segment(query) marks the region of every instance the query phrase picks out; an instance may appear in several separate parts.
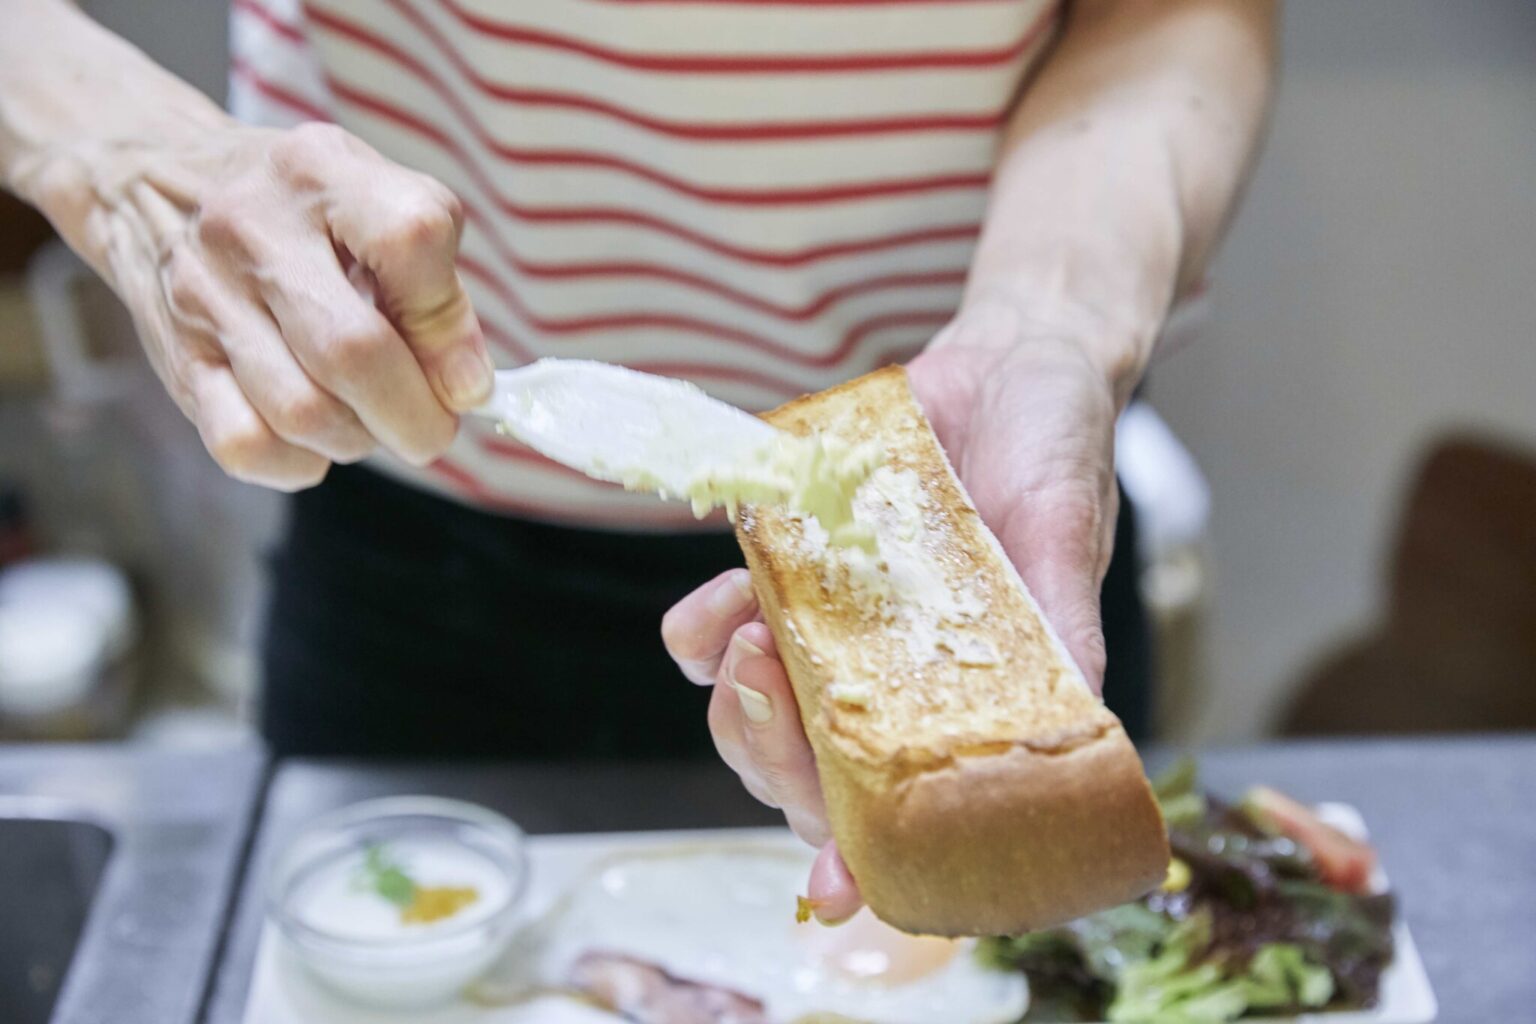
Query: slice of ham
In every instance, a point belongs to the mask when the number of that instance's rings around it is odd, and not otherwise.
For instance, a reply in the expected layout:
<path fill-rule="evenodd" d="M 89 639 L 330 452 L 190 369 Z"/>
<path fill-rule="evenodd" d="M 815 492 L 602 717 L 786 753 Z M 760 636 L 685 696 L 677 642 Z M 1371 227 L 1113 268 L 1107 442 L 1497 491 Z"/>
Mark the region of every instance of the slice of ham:
<path fill-rule="evenodd" d="M 681 979 L 648 962 L 620 954 L 590 952 L 583 955 L 572 967 L 569 984 L 611 1011 L 637 1024 L 769 1024 L 764 1005 L 760 1000 L 723 988 Z"/>

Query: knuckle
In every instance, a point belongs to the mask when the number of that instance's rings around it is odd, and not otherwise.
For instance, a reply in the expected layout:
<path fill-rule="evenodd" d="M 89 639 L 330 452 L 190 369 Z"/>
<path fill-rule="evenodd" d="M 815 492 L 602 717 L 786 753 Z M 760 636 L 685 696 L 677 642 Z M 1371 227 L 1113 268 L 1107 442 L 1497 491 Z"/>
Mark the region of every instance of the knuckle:
<path fill-rule="evenodd" d="M 229 475 L 242 479 L 259 478 L 268 472 L 278 453 L 278 446 L 282 443 L 261 424 L 252 422 L 233 426 L 212 429 L 205 444 L 217 464 Z"/>
<path fill-rule="evenodd" d="M 272 413 L 271 426 L 286 439 L 312 439 L 334 432 L 345 423 L 341 409 L 335 401 L 314 388 L 303 388 L 283 397 Z"/>
<path fill-rule="evenodd" d="M 731 728 L 733 717 L 733 710 L 722 697 L 723 689 L 717 689 L 709 703 L 707 717 L 709 729 L 723 758 L 734 767 L 736 762 L 727 754 L 726 744 L 735 745 L 732 737 L 734 732 Z"/>
<path fill-rule="evenodd" d="M 247 255 L 255 255 L 260 249 L 261 204 L 243 188 L 227 188 L 207 197 L 200 206 L 197 218 L 197 234 L 199 241 L 213 250 L 228 250 Z"/>
<path fill-rule="evenodd" d="M 771 809 L 780 809 L 781 805 L 771 793 L 762 784 L 742 775 L 742 781 L 749 794 L 755 798 L 758 802 Z"/>
<path fill-rule="evenodd" d="M 319 351 L 324 371 L 343 379 L 350 379 L 365 375 L 381 358 L 388 343 L 387 331 L 382 324 L 365 322 L 343 326 L 333 332 Z"/>
<path fill-rule="evenodd" d="M 308 188 L 318 187 L 335 157 L 345 148 L 347 132 L 336 125 L 317 122 L 307 122 L 282 133 L 273 143 L 269 151 L 269 159 L 274 169 L 289 183 Z"/>
<path fill-rule="evenodd" d="M 672 658 L 680 663 L 696 663 L 704 660 L 708 653 L 695 623 L 691 621 L 688 612 L 680 606 L 674 605 L 662 616 L 661 633 L 663 643 Z"/>
<path fill-rule="evenodd" d="M 280 490 L 290 493 L 311 488 L 322 482 L 328 473 L 331 465 L 330 461 L 317 457 L 309 467 L 285 475 L 283 479 L 271 485 Z"/>
<path fill-rule="evenodd" d="M 317 455 L 314 459 L 304 459 L 302 465 L 273 465 L 251 473 L 230 475 L 243 482 L 253 484 L 286 493 L 293 493 L 313 487 L 322 482 L 329 470 L 331 462 Z"/>
<path fill-rule="evenodd" d="M 1102 628 L 1097 625 L 1085 627 L 1078 632 L 1079 648 L 1084 663 L 1078 667 L 1090 678 L 1101 679 L 1107 664 L 1107 648 Z"/>
<path fill-rule="evenodd" d="M 358 462 L 366 458 L 374 452 L 377 446 L 376 441 L 360 426 L 355 430 L 349 431 L 335 446 L 333 461 L 343 464 L 350 464 Z"/>
<path fill-rule="evenodd" d="M 463 206 L 461 200 L 451 189 L 434 179 L 427 178 L 427 187 L 435 202 L 447 213 L 452 229 L 453 235 L 456 239 L 462 227 L 464 216 Z"/>
<path fill-rule="evenodd" d="M 794 779 L 792 771 L 783 761 L 776 757 L 770 756 L 766 757 L 760 747 L 753 750 L 753 762 L 765 788 L 781 803 L 785 802 L 785 795 L 794 791 Z"/>
<path fill-rule="evenodd" d="M 174 311 L 186 315 L 199 315 L 204 312 L 206 275 L 201 267 L 185 248 L 178 247 L 170 254 L 162 272 L 162 278 L 164 289 Z"/>
<path fill-rule="evenodd" d="M 333 123 L 310 121 L 298 125 L 285 132 L 274 145 L 274 151 L 308 156 L 320 152 L 333 151 L 344 147 L 348 136 L 346 130 Z"/>
<path fill-rule="evenodd" d="M 686 649 L 687 639 L 680 617 L 678 607 L 674 605 L 663 614 L 660 625 L 660 632 L 663 644 L 670 657 L 679 663 L 694 659 L 688 658 Z"/>
<path fill-rule="evenodd" d="M 804 808 L 791 807 L 785 809 L 786 822 L 794 833 L 804 842 L 812 846 L 819 847 L 825 845 L 831 838 L 828 828 L 820 816 Z"/>
<path fill-rule="evenodd" d="M 439 250 L 456 246 L 458 230 L 454 211 L 437 197 L 429 196 L 404 203 L 388 224 L 382 231 L 377 242 L 384 248 L 396 251 L 407 252 L 418 249 Z"/>
<path fill-rule="evenodd" d="M 407 458 L 419 465 L 426 465 L 435 461 L 449 450 L 457 434 L 458 420 L 434 405 L 432 411 L 422 419 L 417 428 L 412 452 L 406 453 Z"/>

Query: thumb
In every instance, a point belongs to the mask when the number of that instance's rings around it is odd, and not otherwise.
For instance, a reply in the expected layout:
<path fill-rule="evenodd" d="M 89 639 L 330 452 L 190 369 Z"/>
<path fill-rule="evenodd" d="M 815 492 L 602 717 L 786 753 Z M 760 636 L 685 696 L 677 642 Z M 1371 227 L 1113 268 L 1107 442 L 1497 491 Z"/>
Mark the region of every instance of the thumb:
<path fill-rule="evenodd" d="M 370 183 L 354 191 L 355 198 L 338 206 L 331 215 L 334 236 L 373 276 L 378 304 L 413 352 L 440 403 L 450 411 L 461 412 L 476 408 L 491 396 L 494 369 L 481 328 L 468 295 L 454 267 L 462 223 L 461 204 L 446 188 L 426 177 L 382 162 L 366 170 Z"/>
<path fill-rule="evenodd" d="M 1095 694 L 1101 694 L 1106 660 L 1106 648 L 1101 617 L 1100 586 L 1112 536 L 1114 509 L 1095 504 L 1054 506 L 1048 504 L 1011 517 L 1002 543 L 1043 613 Z M 1106 517 L 1111 530 L 1105 537 Z"/>

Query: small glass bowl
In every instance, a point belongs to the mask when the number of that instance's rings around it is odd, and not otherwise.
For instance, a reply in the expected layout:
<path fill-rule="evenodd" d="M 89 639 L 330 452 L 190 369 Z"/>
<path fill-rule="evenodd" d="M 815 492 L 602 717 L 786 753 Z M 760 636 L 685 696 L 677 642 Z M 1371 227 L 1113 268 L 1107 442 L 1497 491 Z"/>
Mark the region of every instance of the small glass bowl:
<path fill-rule="evenodd" d="M 523 833 L 506 818 L 472 803 L 433 797 L 391 797 L 358 803 L 315 820 L 280 856 L 269 879 L 267 913 L 293 953 L 311 974 L 335 991 L 365 1004 L 391 1008 L 422 1007 L 447 1001 L 486 971 L 505 947 L 516 923 L 517 909 L 527 884 L 528 864 Z M 445 920 L 415 932 L 378 936 L 357 934 L 357 930 L 314 920 L 303 908 L 324 875 L 340 871 L 373 844 L 439 844 L 471 851 L 505 882 L 493 901 L 463 914 L 462 921 Z"/>

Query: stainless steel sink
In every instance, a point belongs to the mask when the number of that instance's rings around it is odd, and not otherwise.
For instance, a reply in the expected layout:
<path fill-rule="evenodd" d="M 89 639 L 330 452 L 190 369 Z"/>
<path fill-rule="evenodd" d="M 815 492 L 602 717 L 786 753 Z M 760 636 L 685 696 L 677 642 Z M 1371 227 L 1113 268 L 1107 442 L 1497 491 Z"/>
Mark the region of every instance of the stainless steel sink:
<path fill-rule="evenodd" d="M 253 752 L 212 755 L 166 754 L 120 748 L 49 748 L 0 745 L 0 1023 L 18 1024 L 193 1024 L 201 1010 L 233 887 L 239 872 L 263 777 L 264 759 Z"/>
<path fill-rule="evenodd" d="M 106 867 L 113 843 L 110 831 L 95 822 L 38 818 L 0 818 L 0 1018 L 15 1024 L 47 1024 L 83 930 L 92 901 Z"/>

